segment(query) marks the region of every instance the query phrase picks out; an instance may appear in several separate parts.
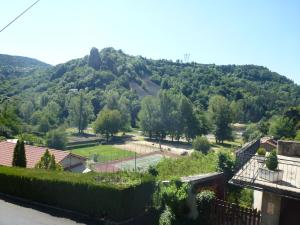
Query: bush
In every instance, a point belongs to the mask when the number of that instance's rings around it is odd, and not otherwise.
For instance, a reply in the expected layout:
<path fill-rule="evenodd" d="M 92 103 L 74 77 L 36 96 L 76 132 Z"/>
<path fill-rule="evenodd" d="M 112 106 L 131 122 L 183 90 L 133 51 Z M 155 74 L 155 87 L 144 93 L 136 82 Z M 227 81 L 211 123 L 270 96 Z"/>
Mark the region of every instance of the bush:
<path fill-rule="evenodd" d="M 189 185 L 178 180 L 171 180 L 170 183 L 163 185 L 161 189 L 161 195 L 162 197 L 163 205 L 170 207 L 170 209 L 174 212 L 176 216 L 181 216 L 186 214 L 188 210 L 187 208 L 186 201 L 188 197 L 188 195 Z"/>
<path fill-rule="evenodd" d="M 257 153 L 259 156 L 265 156 L 266 154 L 266 150 L 263 148 L 258 148 Z"/>
<path fill-rule="evenodd" d="M 200 151 L 205 154 L 209 151 L 211 146 L 210 147 L 210 143 L 206 137 L 197 136 L 195 140 L 194 138 L 193 144 L 193 148 L 198 151 Z"/>
<path fill-rule="evenodd" d="M 214 192 L 206 190 L 207 191 L 202 191 L 201 193 L 197 194 L 196 199 L 197 208 L 199 213 L 199 222 L 200 220 L 203 225 L 209 224 L 210 217 L 210 213 L 212 205 L 215 199 L 216 199 L 215 194 Z"/>
<path fill-rule="evenodd" d="M 273 150 L 267 157 L 266 161 L 266 165 L 269 170 L 275 171 L 277 169 L 278 165 L 278 161 L 277 154 L 276 150 Z"/>
<path fill-rule="evenodd" d="M 158 174 L 158 171 L 155 166 L 151 165 L 150 165 L 148 169 L 148 173 L 155 177 L 158 176 L 159 172 Z"/>
<path fill-rule="evenodd" d="M 98 217 L 105 216 L 116 221 L 125 220 L 131 218 L 144 212 L 146 206 L 150 204 L 151 200 L 151 196 L 154 188 L 154 181 L 152 176 L 146 174 L 142 175 L 141 174 L 124 172 L 112 173 L 93 173 L 83 174 L 32 169 L 0 167 L 0 177 L 1 183 L 0 188 L 0 192 L 63 208 L 72 210 Z"/>
<path fill-rule="evenodd" d="M 63 130 L 59 129 L 55 129 L 57 130 L 52 130 L 47 133 L 46 136 L 46 143 L 47 147 L 58 149 L 65 149 L 66 147 L 67 142 L 67 138 L 66 134 Z"/>
<path fill-rule="evenodd" d="M 234 173 L 234 167 L 235 163 L 231 156 L 227 153 L 223 152 L 219 152 L 218 155 L 218 170 L 224 173 L 225 177 L 227 181 L 230 180 Z"/>
<path fill-rule="evenodd" d="M 170 225 L 174 224 L 175 218 L 176 220 L 175 215 L 172 211 L 170 207 L 166 207 L 162 214 L 161 215 L 159 219 L 159 225 Z"/>

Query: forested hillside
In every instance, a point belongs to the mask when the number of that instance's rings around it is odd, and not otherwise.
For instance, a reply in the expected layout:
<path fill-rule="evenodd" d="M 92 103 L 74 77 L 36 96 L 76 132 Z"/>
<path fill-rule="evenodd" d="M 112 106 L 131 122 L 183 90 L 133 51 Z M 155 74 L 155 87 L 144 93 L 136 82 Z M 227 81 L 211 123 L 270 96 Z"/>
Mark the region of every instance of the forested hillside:
<path fill-rule="evenodd" d="M 99 51 L 94 47 L 89 55 L 52 67 L 38 61 L 21 57 L 11 58 L 0 55 L 0 73 L 2 77 L 0 85 L 0 98 L 9 97 L 15 112 L 23 123 L 28 124 L 30 129 L 45 131 L 70 122 L 72 104 L 76 104 L 74 99 L 78 97 L 80 93 L 84 94 L 84 98 L 88 102 L 87 107 L 90 114 L 87 123 L 92 122 L 103 107 L 108 105 L 110 109 L 118 108 L 127 112 L 130 118 L 131 126 L 136 126 L 137 116 L 141 106 L 141 98 L 147 95 L 156 95 L 159 89 L 170 90 L 175 93 L 181 94 L 189 99 L 197 110 L 204 111 L 208 110 L 209 100 L 214 95 L 222 95 L 229 101 L 233 114 L 233 122 L 256 122 L 264 118 L 269 118 L 276 114 L 280 114 L 290 106 L 296 106 L 300 104 L 300 87 L 287 78 L 269 70 L 265 67 L 252 65 L 221 65 L 192 63 L 182 63 L 181 61 L 157 60 L 148 59 L 140 56 L 131 56 L 112 48 L 106 48 Z M 15 76 L 19 74 L 23 76 Z"/>

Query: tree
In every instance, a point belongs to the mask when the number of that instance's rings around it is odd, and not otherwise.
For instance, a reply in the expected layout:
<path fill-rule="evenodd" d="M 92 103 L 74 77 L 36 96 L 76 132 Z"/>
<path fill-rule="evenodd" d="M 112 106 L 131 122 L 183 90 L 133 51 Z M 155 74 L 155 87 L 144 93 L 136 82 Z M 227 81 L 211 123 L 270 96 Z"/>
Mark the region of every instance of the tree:
<path fill-rule="evenodd" d="M 269 133 L 275 137 L 273 138 L 279 139 L 284 137 L 285 138 L 294 138 L 296 134 L 295 124 L 294 124 L 293 120 L 286 117 L 281 116 L 273 119 L 271 122 L 269 130 Z"/>
<path fill-rule="evenodd" d="M 83 133 L 84 129 L 86 129 L 87 126 L 90 120 L 93 116 L 93 112 L 91 102 L 89 98 L 82 92 L 79 95 L 72 98 L 70 103 L 69 110 L 69 119 L 71 123 L 72 124 L 78 128 L 78 133 Z"/>
<path fill-rule="evenodd" d="M 25 145 L 23 140 L 20 141 L 18 140 L 14 149 L 12 165 L 18 167 L 25 167 L 26 169 L 26 160 Z"/>
<path fill-rule="evenodd" d="M 251 124 L 249 125 L 248 125 L 242 135 L 244 141 L 247 142 L 251 141 L 255 139 L 259 138 L 263 135 L 260 131 L 257 124 Z"/>
<path fill-rule="evenodd" d="M 209 112 L 214 125 L 214 133 L 216 138 L 216 142 L 219 143 L 223 143 L 225 139 L 226 140 L 231 140 L 232 138 L 232 130 L 230 126 L 230 124 L 232 121 L 232 117 L 231 112 L 230 105 L 228 101 L 225 97 L 221 96 L 214 96 L 210 99 L 209 104 Z"/>
<path fill-rule="evenodd" d="M 157 98 L 151 96 L 147 96 L 142 100 L 141 105 L 141 109 L 138 115 L 140 127 L 141 127 L 144 133 L 148 134 L 151 139 L 154 135 L 158 135 L 160 138 L 162 134 L 161 132 L 162 125 L 162 121 L 160 115 L 159 103 Z"/>
<path fill-rule="evenodd" d="M 65 148 L 67 144 L 67 136 L 64 130 L 60 129 L 50 130 L 46 135 L 46 143 L 47 147 L 58 149 L 65 149 Z"/>
<path fill-rule="evenodd" d="M 122 128 L 121 113 L 117 110 L 115 110 L 103 109 L 99 114 L 96 120 L 93 125 L 93 126 L 95 133 L 99 133 L 106 136 L 106 140 L 108 143 L 109 136 L 113 136 L 116 133 Z"/>
<path fill-rule="evenodd" d="M 193 141 L 193 147 L 195 150 L 200 151 L 205 154 L 209 151 L 211 146 L 210 147 L 210 143 L 209 141 L 205 136 L 201 137 L 202 136 L 197 136 Z"/>
<path fill-rule="evenodd" d="M 181 122 L 183 126 L 183 132 L 185 136 L 185 138 L 189 141 L 194 138 L 198 135 L 201 135 L 200 126 L 199 127 L 199 122 L 194 111 L 193 106 L 190 100 L 184 96 L 182 96 L 179 103 L 179 109 Z"/>
<path fill-rule="evenodd" d="M 47 148 L 45 152 L 39 161 L 35 166 L 35 168 L 41 169 L 52 170 L 56 170 L 60 171 L 63 170 L 62 166 L 56 162 L 54 154 L 50 154 L 49 150 Z"/>

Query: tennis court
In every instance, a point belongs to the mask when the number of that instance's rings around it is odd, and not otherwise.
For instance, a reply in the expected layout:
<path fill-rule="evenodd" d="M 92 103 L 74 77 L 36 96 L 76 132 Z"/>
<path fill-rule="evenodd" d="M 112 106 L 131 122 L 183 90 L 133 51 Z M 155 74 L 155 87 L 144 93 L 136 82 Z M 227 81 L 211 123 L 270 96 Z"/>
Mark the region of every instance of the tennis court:
<path fill-rule="evenodd" d="M 152 154 L 150 155 L 142 156 L 135 159 L 128 160 L 116 163 L 117 164 L 113 165 L 121 170 L 134 170 L 143 171 L 147 170 L 149 166 L 154 165 L 155 165 L 164 157 L 160 154 Z"/>
<path fill-rule="evenodd" d="M 150 165 L 155 165 L 164 157 L 162 154 L 156 153 L 153 153 L 145 155 L 126 159 L 122 160 L 118 160 L 110 162 L 102 163 L 98 163 L 93 166 L 93 170 L 100 172 L 114 172 L 122 170 L 135 171 L 135 170 L 140 171 L 144 171 L 148 169 Z"/>

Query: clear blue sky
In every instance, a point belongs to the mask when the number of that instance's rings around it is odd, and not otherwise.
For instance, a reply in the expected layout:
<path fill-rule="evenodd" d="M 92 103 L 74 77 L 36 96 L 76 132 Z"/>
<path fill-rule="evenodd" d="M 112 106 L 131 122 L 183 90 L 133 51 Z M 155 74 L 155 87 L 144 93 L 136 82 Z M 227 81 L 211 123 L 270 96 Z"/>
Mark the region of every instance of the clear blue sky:
<path fill-rule="evenodd" d="M 202 63 L 229 64 L 253 64 L 262 65 L 290 78 L 300 84 L 300 0 L 221 0 L 217 1 L 211 0 L 88 0 L 41 0 L 35 7 L 0 34 L 0 53 L 33 57 L 52 64 L 60 63 L 87 55 L 91 47 L 95 46 L 100 49 L 106 47 L 113 47 L 133 55 L 140 55 L 150 58 L 182 59 L 185 53 L 190 53 L 190 60 Z M 0 2 L 0 29 L 35 0 L 11 0 Z"/>

